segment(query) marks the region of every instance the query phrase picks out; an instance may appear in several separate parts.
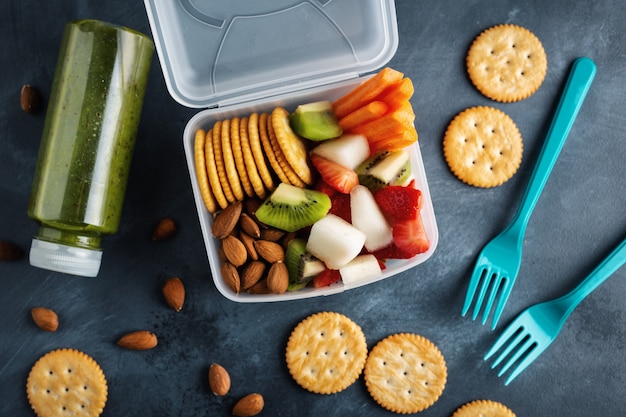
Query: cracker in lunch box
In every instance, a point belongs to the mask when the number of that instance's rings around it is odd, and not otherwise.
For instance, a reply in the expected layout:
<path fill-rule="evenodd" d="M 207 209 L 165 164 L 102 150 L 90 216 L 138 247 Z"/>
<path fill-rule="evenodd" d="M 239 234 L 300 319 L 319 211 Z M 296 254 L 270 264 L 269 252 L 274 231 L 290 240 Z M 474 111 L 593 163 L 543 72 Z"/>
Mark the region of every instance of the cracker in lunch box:
<path fill-rule="evenodd" d="M 210 213 L 214 213 L 217 209 L 217 203 L 214 197 L 209 184 L 204 149 L 205 148 L 206 132 L 202 129 L 197 129 L 194 140 L 194 156 L 196 175 L 201 195 L 207 209 Z"/>
<path fill-rule="evenodd" d="M 487 188 L 494 187 L 502 184 L 513 176 L 521 164 L 523 149 L 523 143 L 521 135 L 515 123 L 506 113 L 491 107 L 480 106 L 467 109 L 458 114 L 451 122 L 446 131 L 443 142 L 444 156 L 452 172 L 462 181 L 473 186 Z"/>
<path fill-rule="evenodd" d="M 439 350 L 432 342 L 420 335 L 407 333 L 397 333 L 389 336 L 377 343 L 368 355 L 364 370 L 364 377 L 367 389 L 374 400 L 385 409 L 402 414 L 416 413 L 429 407 L 437 401 L 445 387 L 447 379 L 447 367 L 443 356 Z"/>
<path fill-rule="evenodd" d="M 246 170 L 241 141 L 241 137 L 240 133 L 241 129 L 240 125 L 241 121 L 239 117 L 234 117 L 231 121 L 231 131 L 230 135 L 231 143 L 231 147 L 236 168 L 243 190 L 248 197 L 253 197 L 255 193 Z"/>
<path fill-rule="evenodd" d="M 305 184 L 312 184 L 313 176 L 310 168 L 307 162 L 308 151 L 303 140 L 296 135 L 292 130 L 289 123 L 289 112 L 285 109 L 281 107 L 277 107 L 273 109 L 271 116 L 271 121 L 276 137 L 278 144 L 290 166 Z"/>
<path fill-rule="evenodd" d="M 285 173 L 277 159 L 276 155 L 272 147 L 269 135 L 268 127 L 268 123 L 269 115 L 266 113 L 262 113 L 259 117 L 259 134 L 264 151 L 270 166 L 281 182 L 289 184 L 290 183 L 289 179 Z"/>
<path fill-rule="evenodd" d="M 103 412 L 108 396 L 108 389 L 105 375 L 100 367 L 93 358 L 75 349 L 64 348 L 51 351 L 40 358 L 33 366 L 29 374 L 26 385 L 28 401 L 38 417 L 56 417 L 60 416 L 93 417 L 98 416 Z"/>
<path fill-rule="evenodd" d="M 229 124 L 229 119 L 224 121 L 217 121 L 213 127 L 213 146 L 215 162 L 220 183 L 223 192 L 228 202 L 232 203 L 236 201 L 236 199 L 227 177 L 222 146 L 222 126 L 225 122 Z"/>
<path fill-rule="evenodd" d="M 459 408 L 453 413 L 452 417 L 515 417 L 515 414 L 511 410 L 501 403 L 490 400 L 475 400 L 464 405 Z"/>
<path fill-rule="evenodd" d="M 222 122 L 221 131 L 221 139 L 222 157 L 227 180 L 236 201 L 242 201 L 244 198 L 244 192 L 242 188 L 238 172 L 235 164 L 235 160 L 231 143 L 231 126 L 235 119 L 227 119 Z"/>
<path fill-rule="evenodd" d="M 267 165 L 261 142 L 259 124 L 259 116 L 257 113 L 253 113 L 249 116 L 248 127 L 248 136 L 253 156 L 260 176 L 266 188 L 271 191 L 276 187 L 274 180 Z"/>
<path fill-rule="evenodd" d="M 297 383 L 305 389 L 312 392 L 322 394 L 331 394 L 339 392 L 345 389 L 357 380 L 361 373 L 367 357 L 367 346 L 365 336 L 360 326 L 344 315 L 334 312 L 321 312 L 312 315 L 300 322 L 294 329 L 289 338 L 286 350 L 286 361 L 290 373 Z"/>
<path fill-rule="evenodd" d="M 211 190 L 219 206 L 223 209 L 229 205 L 222 189 L 215 160 L 215 152 L 213 145 L 214 130 L 210 129 L 206 134 L 205 145 L 205 159 L 207 170 L 208 180 L 211 187 Z"/>
<path fill-rule="evenodd" d="M 243 117 L 240 121 L 240 137 L 243 159 L 248 178 L 256 195 L 262 199 L 266 197 L 266 192 L 264 184 L 261 178 L 252 152 L 248 131 L 249 117 Z"/>
<path fill-rule="evenodd" d="M 501 102 L 515 102 L 526 98 L 535 93 L 544 80 L 547 69 L 547 58 L 542 43 L 532 32 L 520 26 L 511 24 L 501 24 L 485 30 L 475 39 L 470 47 L 466 57 L 467 71 L 472 82 L 481 93 L 494 100 Z"/>
<path fill-rule="evenodd" d="M 288 161 L 283 151 L 278 142 L 275 131 L 270 119 L 267 124 L 267 129 L 270 141 L 271 146 L 277 161 L 288 180 L 288 183 L 298 187 L 304 188 L 306 185 L 300 178 L 294 170 Z"/>

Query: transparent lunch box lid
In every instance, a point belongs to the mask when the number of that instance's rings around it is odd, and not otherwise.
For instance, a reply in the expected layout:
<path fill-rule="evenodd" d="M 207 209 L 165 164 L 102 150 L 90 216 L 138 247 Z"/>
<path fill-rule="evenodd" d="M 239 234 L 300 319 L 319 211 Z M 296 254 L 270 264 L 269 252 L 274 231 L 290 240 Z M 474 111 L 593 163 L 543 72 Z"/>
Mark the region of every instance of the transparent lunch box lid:
<path fill-rule="evenodd" d="M 200 0 L 145 0 L 146 9 L 161 66 L 169 92 L 178 103 L 191 108 L 215 108 L 333 83 L 358 76 L 381 67 L 391 60 L 397 49 L 398 39 L 394 0 L 283 0 L 261 1 L 239 0 L 218 1 Z"/>

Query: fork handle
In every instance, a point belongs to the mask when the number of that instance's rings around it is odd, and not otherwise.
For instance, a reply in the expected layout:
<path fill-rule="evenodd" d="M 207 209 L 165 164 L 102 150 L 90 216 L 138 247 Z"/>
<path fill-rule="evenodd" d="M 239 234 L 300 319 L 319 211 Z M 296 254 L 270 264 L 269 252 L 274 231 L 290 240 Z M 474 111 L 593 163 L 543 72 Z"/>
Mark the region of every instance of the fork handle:
<path fill-rule="evenodd" d="M 564 320 L 584 298 L 592 292 L 611 276 L 615 272 L 626 263 L 626 239 L 617 247 L 574 289 L 557 300 L 564 306 L 565 311 Z"/>
<path fill-rule="evenodd" d="M 592 82 L 596 72 L 596 67 L 593 61 L 586 57 L 579 57 L 573 63 L 562 94 L 534 169 L 532 173 L 526 190 L 523 196 L 519 207 L 512 223 L 524 230 L 541 193 L 556 161 Z"/>

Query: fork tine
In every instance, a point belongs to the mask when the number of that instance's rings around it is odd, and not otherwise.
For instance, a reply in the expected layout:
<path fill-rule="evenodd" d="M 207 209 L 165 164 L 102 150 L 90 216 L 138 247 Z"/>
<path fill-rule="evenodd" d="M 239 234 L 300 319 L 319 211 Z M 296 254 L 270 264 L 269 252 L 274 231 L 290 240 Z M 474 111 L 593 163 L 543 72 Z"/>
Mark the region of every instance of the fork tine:
<path fill-rule="evenodd" d="M 482 320 L 482 324 L 485 324 L 489 316 L 490 311 L 492 310 L 493 304 L 496 298 L 501 291 L 500 290 L 503 286 L 506 287 L 508 279 L 500 275 L 494 278 L 492 276 L 492 283 L 489 284 L 491 288 L 487 302 L 484 307 Z M 498 320 L 494 315 L 494 322 Z M 492 324 L 492 331 L 496 326 Z"/>
<path fill-rule="evenodd" d="M 516 363 L 523 355 L 529 353 L 532 349 L 536 348 L 537 344 L 535 340 L 531 338 L 529 334 L 526 334 L 518 346 L 516 350 L 509 359 L 502 367 L 498 373 L 498 377 L 502 376 L 505 373 L 510 369 L 512 365 Z"/>
<path fill-rule="evenodd" d="M 477 289 L 482 277 L 486 273 L 484 267 L 480 267 L 476 266 L 470 279 L 469 287 L 468 287 L 462 311 L 462 316 L 465 316 L 469 310 L 472 304 Z"/>
<path fill-rule="evenodd" d="M 495 308 L 492 320 L 491 330 L 494 330 L 496 327 L 505 305 L 507 301 L 512 290 L 513 285 L 513 279 L 507 278 L 503 278 L 503 285 L 501 286 L 498 301 Z"/>
<path fill-rule="evenodd" d="M 496 273 L 491 270 L 491 268 L 483 268 L 483 272 L 480 277 L 480 283 L 481 281 L 480 289 L 477 295 L 475 302 L 474 309 L 472 315 L 472 320 L 475 320 L 478 316 L 486 294 Z"/>
<path fill-rule="evenodd" d="M 501 336 L 497 340 L 491 348 L 485 355 L 483 359 L 487 360 L 504 346 L 504 349 L 495 360 L 491 367 L 492 369 L 499 365 L 499 364 L 520 342 L 526 335 L 521 326 L 509 326 Z"/>
<path fill-rule="evenodd" d="M 543 351 L 536 342 L 535 342 L 531 350 L 527 350 L 528 354 L 524 358 L 510 374 L 505 381 L 505 385 L 507 385 L 526 369 Z"/>

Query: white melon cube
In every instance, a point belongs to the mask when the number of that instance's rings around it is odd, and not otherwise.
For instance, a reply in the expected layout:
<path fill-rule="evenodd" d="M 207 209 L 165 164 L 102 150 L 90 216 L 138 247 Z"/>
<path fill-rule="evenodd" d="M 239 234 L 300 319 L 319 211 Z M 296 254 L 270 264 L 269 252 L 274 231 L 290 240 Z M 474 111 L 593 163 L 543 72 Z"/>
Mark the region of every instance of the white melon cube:
<path fill-rule="evenodd" d="M 374 198 L 372 192 L 365 186 L 361 185 L 357 185 L 350 191 L 350 203 L 352 222 L 353 226 L 365 233 L 366 237 L 364 245 L 367 250 L 372 252 L 392 244 L 393 238 L 392 229 Z"/>
<path fill-rule="evenodd" d="M 359 281 L 377 277 L 383 273 L 377 258 L 371 254 L 365 254 L 358 256 L 348 263 L 339 269 L 342 280 L 344 284 L 351 284 Z"/>
<path fill-rule="evenodd" d="M 341 218 L 333 214 L 329 214 L 324 217 L 313 224 L 307 241 L 306 250 L 314 256 L 323 261 L 329 269 L 338 269 L 352 260 L 361 252 L 366 238 L 365 234 Z"/>
<path fill-rule="evenodd" d="M 325 141 L 315 147 L 312 152 L 327 159 L 337 163 L 350 169 L 355 169 L 369 157 L 370 152 L 369 143 L 366 137 L 362 135 L 349 134 L 345 134 L 338 138 Z"/>

